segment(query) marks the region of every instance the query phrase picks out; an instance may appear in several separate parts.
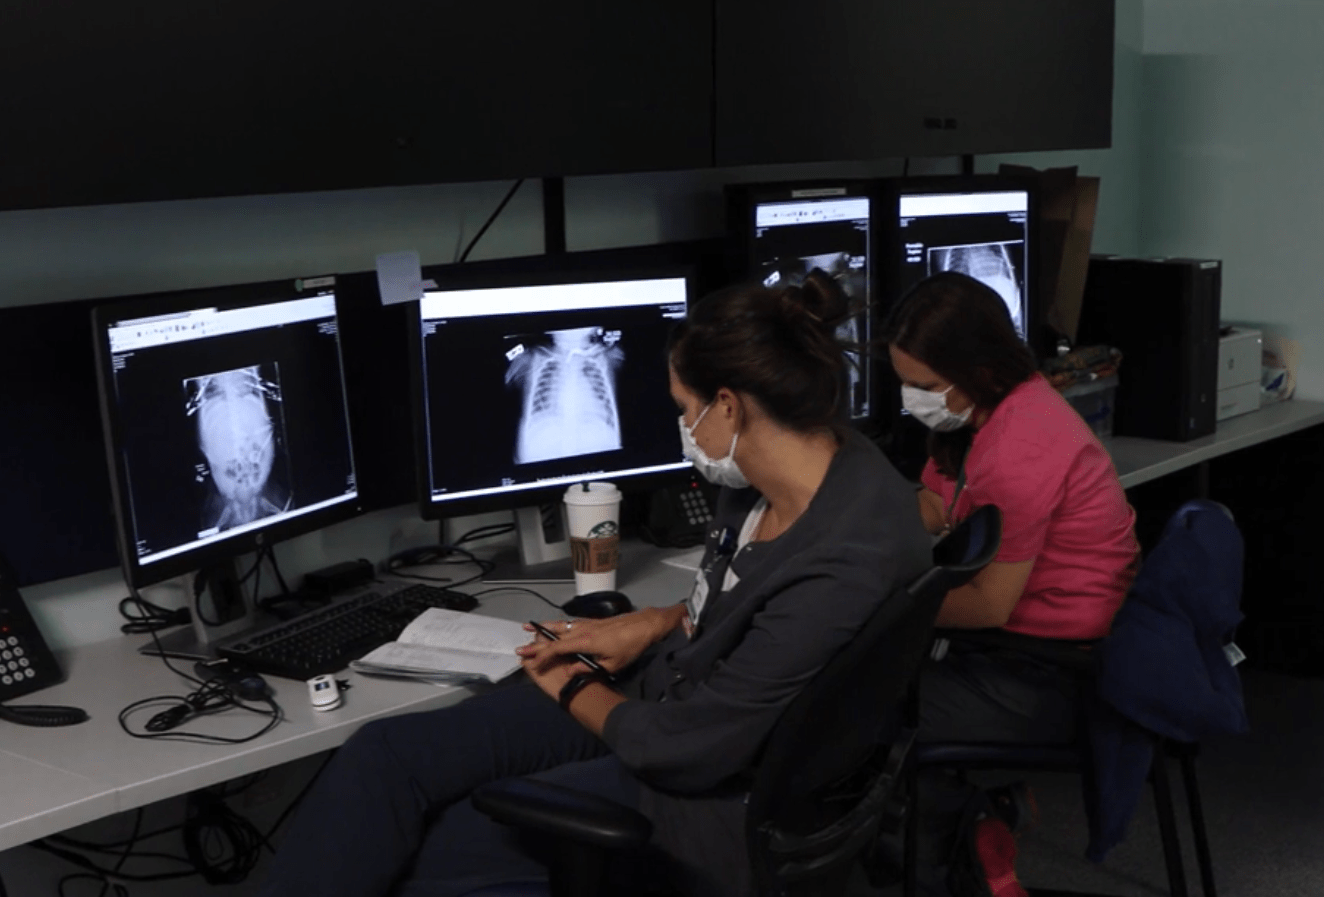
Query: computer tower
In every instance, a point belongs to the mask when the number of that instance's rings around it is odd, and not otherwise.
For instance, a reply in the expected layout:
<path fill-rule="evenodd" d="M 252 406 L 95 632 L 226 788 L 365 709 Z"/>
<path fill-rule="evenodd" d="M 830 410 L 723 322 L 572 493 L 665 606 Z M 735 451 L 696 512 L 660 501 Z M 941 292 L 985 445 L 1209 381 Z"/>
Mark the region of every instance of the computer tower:
<path fill-rule="evenodd" d="M 1169 258 L 1139 259 L 1097 255 L 1091 258 L 1077 340 L 1078 345 L 1108 344 L 1121 350 L 1122 357 L 1114 423 L 1114 434 L 1183 442 L 1215 432 L 1220 314 L 1221 261 Z"/>

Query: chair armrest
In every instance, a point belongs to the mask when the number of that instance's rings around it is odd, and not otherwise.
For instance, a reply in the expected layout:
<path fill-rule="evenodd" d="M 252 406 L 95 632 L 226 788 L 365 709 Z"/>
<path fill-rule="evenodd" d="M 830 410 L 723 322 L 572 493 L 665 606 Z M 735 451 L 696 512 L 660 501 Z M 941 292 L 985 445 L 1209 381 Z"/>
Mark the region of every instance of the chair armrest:
<path fill-rule="evenodd" d="M 637 811 L 605 798 L 556 784 L 528 778 L 511 778 L 482 786 L 472 794 L 473 805 L 497 822 L 579 842 L 615 850 L 639 847 L 648 841 L 652 833 L 652 823 Z"/>
<path fill-rule="evenodd" d="M 961 629 L 938 629 L 934 636 L 956 642 L 1016 651 L 1042 661 L 1050 663 L 1080 674 L 1092 675 L 1095 671 L 1095 658 L 1092 649 L 1096 642 L 1092 640 L 1066 640 L 1035 637 L 1000 629 L 965 630 Z"/>

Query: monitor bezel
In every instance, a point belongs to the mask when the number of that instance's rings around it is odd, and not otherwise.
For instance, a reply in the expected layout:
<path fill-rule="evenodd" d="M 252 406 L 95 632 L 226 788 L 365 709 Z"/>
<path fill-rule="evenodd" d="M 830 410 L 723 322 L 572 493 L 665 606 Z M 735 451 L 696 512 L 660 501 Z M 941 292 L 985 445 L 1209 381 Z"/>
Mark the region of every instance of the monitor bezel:
<path fill-rule="evenodd" d="M 573 253 L 557 256 L 535 256 L 473 264 L 435 266 L 422 269 L 425 283 L 444 290 L 481 289 L 594 282 L 679 278 L 685 281 L 687 311 L 693 305 L 696 265 L 665 260 L 650 261 L 645 253 L 638 263 L 615 258 L 606 261 Z M 553 485 L 434 502 L 431 498 L 431 478 L 422 363 L 421 303 L 411 301 L 409 319 L 410 402 L 413 410 L 418 509 L 423 520 L 442 520 L 482 513 L 545 505 L 559 500 L 571 483 L 562 481 Z M 626 494 L 653 490 L 688 475 L 693 468 L 685 461 L 675 469 L 622 476 L 610 473 L 584 477 L 612 481 Z M 677 454 L 681 449 L 677 434 Z"/>
<path fill-rule="evenodd" d="M 112 323 L 128 319 L 166 315 L 204 307 L 233 308 L 252 307 L 318 295 L 329 285 L 334 291 L 335 277 L 329 276 L 271 281 L 113 298 L 97 304 L 91 311 L 100 407 L 107 462 L 109 466 L 117 547 L 126 583 L 135 590 L 247 554 L 251 554 L 276 543 L 348 520 L 363 514 L 362 490 L 358 485 L 354 497 L 302 515 L 211 542 L 144 565 L 139 562 L 129 504 L 127 462 L 119 448 L 123 443 L 123 429 L 114 397 L 112 361 L 107 332 Z M 346 420 L 357 485 L 358 467 L 354 452 L 354 425 L 346 402 Z M 346 389 L 344 346 L 339 347 L 342 389 Z M 339 325 L 339 299 L 337 295 L 337 321 Z"/>

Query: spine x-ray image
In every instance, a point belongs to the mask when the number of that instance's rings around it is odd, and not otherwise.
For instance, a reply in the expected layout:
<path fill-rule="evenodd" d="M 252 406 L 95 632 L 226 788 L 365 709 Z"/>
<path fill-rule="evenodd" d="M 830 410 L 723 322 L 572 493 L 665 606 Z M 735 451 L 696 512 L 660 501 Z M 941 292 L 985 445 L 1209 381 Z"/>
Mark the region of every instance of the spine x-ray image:
<path fill-rule="evenodd" d="M 1023 247 L 1021 243 L 985 243 L 955 246 L 931 247 L 929 251 L 928 274 L 948 271 L 954 271 L 965 274 L 982 282 L 997 292 L 1007 305 L 1015 330 L 1023 335 L 1025 331 L 1023 301 L 1014 263 L 1010 251 L 1022 251 Z"/>
<path fill-rule="evenodd" d="M 616 374 L 625 356 L 619 344 L 621 331 L 592 326 L 547 332 L 531 338 L 517 338 L 507 353 L 506 385 L 522 389 L 521 415 L 514 455 L 516 465 L 621 449 L 622 444 L 617 396 Z"/>
<path fill-rule="evenodd" d="M 867 294 L 866 257 L 842 251 L 808 256 L 780 258 L 764 264 L 763 284 L 770 288 L 782 285 L 801 286 L 810 272 L 816 268 L 830 275 L 841 287 L 846 296 L 853 301 L 864 299 Z M 847 385 L 852 417 L 865 417 L 871 412 L 867 386 L 868 372 L 857 353 L 848 353 L 853 362 L 847 366 Z M 868 335 L 860 331 L 866 323 L 862 314 L 846 319 L 835 331 L 837 338 L 849 344 L 859 345 L 867 341 Z"/>
<path fill-rule="evenodd" d="M 198 481 L 211 484 L 203 504 L 199 536 L 229 529 L 289 510 L 292 497 L 282 483 L 289 483 L 288 460 L 284 437 L 284 412 L 277 364 L 269 363 L 185 379 L 186 413 L 196 421 L 198 448 L 205 462 L 197 465 Z"/>

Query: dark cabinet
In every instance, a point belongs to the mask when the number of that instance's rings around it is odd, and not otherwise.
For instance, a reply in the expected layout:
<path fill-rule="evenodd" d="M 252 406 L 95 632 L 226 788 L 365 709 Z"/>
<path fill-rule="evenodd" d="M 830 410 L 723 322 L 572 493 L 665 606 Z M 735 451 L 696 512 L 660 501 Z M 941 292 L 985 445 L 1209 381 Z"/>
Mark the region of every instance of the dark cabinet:
<path fill-rule="evenodd" d="M 1113 0 L 565 0 L 491 0 L 480 2 L 389 0 L 130 0 L 108 5 L 79 0 L 9 3 L 0 27 L 0 209 L 26 208 L 447 182 L 527 176 L 598 174 L 732 165 L 1107 146 L 1110 139 L 1113 35 Z"/>
<path fill-rule="evenodd" d="M 716 162 L 731 165 L 1102 147 L 1110 145 L 1114 22 L 1113 0 L 739 0 L 716 0 Z"/>
<path fill-rule="evenodd" d="M 110 4 L 51 0 L 10 5 L 0 33 L 0 209 L 426 183 L 509 177 L 703 167 L 712 164 L 712 0 L 577 0 L 552 4 L 537 0 L 491 0 L 485 3 L 330 0 L 138 1 Z"/>

